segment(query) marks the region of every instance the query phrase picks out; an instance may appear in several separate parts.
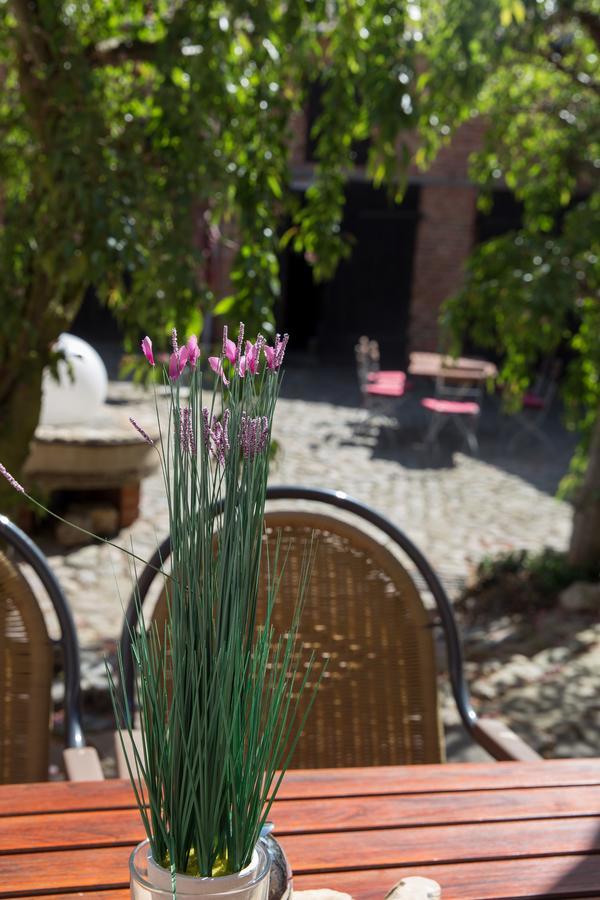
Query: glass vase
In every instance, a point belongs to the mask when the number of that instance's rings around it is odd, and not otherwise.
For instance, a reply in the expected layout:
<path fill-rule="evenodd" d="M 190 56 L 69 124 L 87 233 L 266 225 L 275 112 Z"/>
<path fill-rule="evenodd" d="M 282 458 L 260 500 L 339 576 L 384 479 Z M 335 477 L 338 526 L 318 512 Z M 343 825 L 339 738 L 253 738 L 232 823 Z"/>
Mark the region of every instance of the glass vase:
<path fill-rule="evenodd" d="M 178 900 L 186 900 L 193 897 L 202 897 L 206 900 L 229 900 L 268 900 L 269 890 L 270 857 L 261 841 L 256 845 L 251 862 L 244 870 L 236 874 L 214 877 L 196 877 L 176 874 L 176 894 L 172 890 L 170 872 L 153 861 L 148 840 L 145 840 L 135 848 L 130 857 L 130 887 L 132 900 L 166 900 L 175 896 Z"/>

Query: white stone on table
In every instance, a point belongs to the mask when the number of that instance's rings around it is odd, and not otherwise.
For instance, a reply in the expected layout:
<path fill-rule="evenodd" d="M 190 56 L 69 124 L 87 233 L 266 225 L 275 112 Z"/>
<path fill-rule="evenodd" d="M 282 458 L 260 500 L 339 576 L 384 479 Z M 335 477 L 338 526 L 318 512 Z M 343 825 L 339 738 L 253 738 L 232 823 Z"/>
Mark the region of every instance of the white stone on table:
<path fill-rule="evenodd" d="M 293 891 L 293 900 L 352 900 L 351 895 L 331 889 L 314 889 L 316 890 Z"/>
<path fill-rule="evenodd" d="M 436 882 L 430 879 L 417 876 L 412 877 L 407 877 L 398 882 L 386 896 L 385 900 L 439 900 L 442 896 L 441 886 Z"/>

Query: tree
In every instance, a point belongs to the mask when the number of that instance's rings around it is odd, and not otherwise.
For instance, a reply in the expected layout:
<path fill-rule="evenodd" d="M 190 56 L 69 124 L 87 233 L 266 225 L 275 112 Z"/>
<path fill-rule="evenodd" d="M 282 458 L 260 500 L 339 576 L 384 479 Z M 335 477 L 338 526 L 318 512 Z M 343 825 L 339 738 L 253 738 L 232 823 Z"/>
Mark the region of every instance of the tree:
<path fill-rule="evenodd" d="M 495 186 L 506 185 L 523 204 L 523 227 L 480 245 L 470 258 L 465 288 L 446 305 L 446 321 L 456 345 L 468 334 L 478 345 L 495 349 L 504 358 L 501 375 L 509 399 L 518 402 L 540 360 L 568 346 L 570 359 L 563 381 L 563 395 L 570 423 L 583 435 L 566 486 L 578 483 L 570 556 L 573 564 L 598 568 L 600 556 L 600 3 L 596 0 L 429 0 L 422 5 L 429 25 L 424 44 L 425 71 L 420 84 L 425 97 L 422 115 L 439 124 L 422 132 L 427 141 L 421 153 L 432 156 L 447 132 L 476 112 L 487 121 L 485 145 L 472 162 L 472 173 L 482 187 L 481 205 L 485 210 Z"/>
<path fill-rule="evenodd" d="M 3 89 L 0 99 L 0 285 L 0 460 L 18 476 L 39 416 L 42 370 L 52 359 L 52 343 L 70 325 L 90 284 L 121 320 L 131 343 L 176 323 L 197 332 L 215 300 L 207 283 L 199 231 L 232 228 L 238 250 L 232 273 L 234 295 L 216 308 L 269 331 L 278 283 L 278 223 L 287 215 L 294 224 L 287 237 L 314 259 L 317 277 L 327 275 L 346 248 L 340 232 L 345 171 L 351 166 L 352 141 L 372 136 L 368 171 L 400 190 L 404 159 L 397 154 L 401 132 L 414 123 L 414 36 L 407 30 L 404 4 L 389 0 L 339 0 L 334 9 L 326 0 L 207 0 L 85 0 L 0 0 L 0 54 Z M 301 209 L 289 189 L 290 120 L 305 104 L 308 86 L 318 77 L 323 85 L 323 109 L 315 127 L 318 161 L 316 178 Z M 6 484 L 0 484 L 0 509 L 6 510 L 14 499 Z"/>

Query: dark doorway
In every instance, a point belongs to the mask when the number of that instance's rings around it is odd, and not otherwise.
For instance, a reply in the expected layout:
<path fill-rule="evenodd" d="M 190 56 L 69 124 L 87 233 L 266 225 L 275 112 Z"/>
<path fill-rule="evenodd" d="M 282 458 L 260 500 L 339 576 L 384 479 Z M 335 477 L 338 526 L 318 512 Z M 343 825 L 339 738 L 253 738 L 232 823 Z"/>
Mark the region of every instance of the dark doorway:
<path fill-rule="evenodd" d="M 92 343 L 97 342 L 109 342 L 122 343 L 122 333 L 114 316 L 108 308 L 100 302 L 93 287 L 88 287 L 83 302 L 69 330 L 72 333 Z"/>
<path fill-rule="evenodd" d="M 303 257 L 290 250 L 286 251 L 282 263 L 282 298 L 278 326 L 293 335 L 294 348 L 309 350 L 338 361 L 352 362 L 354 345 L 360 335 L 365 334 L 379 341 L 384 366 L 388 368 L 399 368 L 405 365 L 414 249 L 418 217 L 419 187 L 410 186 L 401 205 L 394 204 L 383 190 L 377 190 L 367 182 L 349 182 L 346 192 L 346 204 L 342 230 L 352 238 L 353 246 L 351 257 L 340 264 L 333 280 L 319 285 L 314 283 L 310 267 Z"/>
<path fill-rule="evenodd" d="M 517 201 L 513 193 L 508 190 L 495 190 L 492 195 L 491 209 L 487 212 L 478 211 L 475 228 L 475 243 L 481 243 L 504 234 L 510 231 L 520 229 L 523 223 L 523 205 Z"/>

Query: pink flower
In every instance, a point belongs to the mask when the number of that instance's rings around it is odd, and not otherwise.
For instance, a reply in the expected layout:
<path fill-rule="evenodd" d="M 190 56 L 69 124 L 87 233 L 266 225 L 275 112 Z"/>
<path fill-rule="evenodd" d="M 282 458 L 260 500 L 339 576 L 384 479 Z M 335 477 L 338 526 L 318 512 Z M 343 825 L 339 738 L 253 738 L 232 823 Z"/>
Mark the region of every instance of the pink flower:
<path fill-rule="evenodd" d="M 273 348 L 265 344 L 263 348 L 267 362 L 268 368 L 271 370 L 278 370 L 282 364 L 289 336 L 285 333 L 282 339 L 277 333 Z"/>
<path fill-rule="evenodd" d="M 149 336 L 145 336 L 141 343 L 141 348 L 144 355 L 149 363 L 153 366 L 155 366 L 155 362 L 154 358 L 152 345 L 152 341 Z"/>
<path fill-rule="evenodd" d="M 263 348 L 268 367 L 271 371 L 275 368 L 274 364 L 275 360 L 275 349 L 266 344 Z"/>
<path fill-rule="evenodd" d="M 218 357 L 209 357 L 208 362 L 211 368 L 222 380 L 224 385 L 228 387 L 229 383 L 226 377 L 223 369 L 222 360 Z"/>
<path fill-rule="evenodd" d="M 235 363 L 236 357 L 237 348 L 235 343 L 228 338 L 228 327 L 224 325 L 223 332 L 223 354 L 232 364 Z"/>
<path fill-rule="evenodd" d="M 181 375 L 185 367 L 188 360 L 189 352 L 187 347 L 182 347 L 173 352 L 170 356 L 169 365 L 169 377 L 174 380 L 177 380 Z"/>
<path fill-rule="evenodd" d="M 241 358 L 245 360 L 245 367 L 254 375 L 256 375 L 258 371 L 258 366 L 261 346 L 258 337 L 256 343 L 252 344 L 250 341 L 246 341 L 246 350 L 245 357 Z M 240 362 L 240 374 L 242 374 L 241 369 L 241 359 Z"/>
<path fill-rule="evenodd" d="M 226 342 L 225 352 L 225 356 L 233 363 L 235 362 L 237 348 L 235 343 L 228 338 Z"/>
<path fill-rule="evenodd" d="M 196 335 L 191 335 L 187 342 L 186 346 L 188 353 L 188 361 L 192 369 L 195 369 L 198 360 L 201 352 Z"/>

